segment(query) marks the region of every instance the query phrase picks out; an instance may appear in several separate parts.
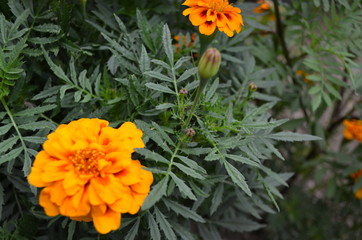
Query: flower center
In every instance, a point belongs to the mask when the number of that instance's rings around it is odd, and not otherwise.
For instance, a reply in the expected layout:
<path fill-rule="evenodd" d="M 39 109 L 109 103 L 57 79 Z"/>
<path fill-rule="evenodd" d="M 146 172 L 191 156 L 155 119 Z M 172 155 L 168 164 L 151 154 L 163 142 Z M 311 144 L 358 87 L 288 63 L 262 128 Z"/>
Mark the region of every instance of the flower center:
<path fill-rule="evenodd" d="M 210 8 L 213 10 L 218 12 L 222 12 L 226 6 L 230 5 L 229 4 L 228 0 L 211 0 L 210 3 Z"/>
<path fill-rule="evenodd" d="M 75 154 L 69 157 L 74 166 L 80 173 L 87 174 L 93 174 L 98 173 L 98 160 L 103 157 L 106 154 L 97 150 L 86 148 L 87 149 L 77 150 Z"/>

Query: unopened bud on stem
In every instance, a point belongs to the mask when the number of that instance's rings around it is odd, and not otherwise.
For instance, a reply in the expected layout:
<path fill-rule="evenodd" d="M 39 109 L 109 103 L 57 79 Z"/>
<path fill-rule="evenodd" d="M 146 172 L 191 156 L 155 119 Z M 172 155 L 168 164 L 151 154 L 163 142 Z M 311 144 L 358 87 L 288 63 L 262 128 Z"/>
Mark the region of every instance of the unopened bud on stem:
<path fill-rule="evenodd" d="M 255 92 L 257 89 L 257 85 L 254 83 L 250 83 L 250 84 L 248 88 L 249 92 Z"/>
<path fill-rule="evenodd" d="M 205 79 L 210 78 L 216 75 L 219 69 L 221 61 L 221 55 L 219 51 L 215 48 L 208 48 L 202 56 L 199 63 L 198 68 L 199 74 L 202 79 Z"/>

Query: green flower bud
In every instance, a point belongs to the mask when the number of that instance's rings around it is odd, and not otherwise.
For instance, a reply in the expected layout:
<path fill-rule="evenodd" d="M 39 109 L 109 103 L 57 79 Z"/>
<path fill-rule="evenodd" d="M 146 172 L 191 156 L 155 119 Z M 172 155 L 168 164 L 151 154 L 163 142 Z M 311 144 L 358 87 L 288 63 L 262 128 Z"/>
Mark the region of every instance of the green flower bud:
<path fill-rule="evenodd" d="M 257 89 L 257 85 L 255 83 L 251 83 L 248 88 L 249 92 L 255 92 Z"/>
<path fill-rule="evenodd" d="M 201 79 L 205 79 L 210 78 L 216 75 L 219 69 L 221 61 L 221 55 L 219 51 L 215 48 L 208 48 L 202 56 L 199 62 L 198 69 Z"/>

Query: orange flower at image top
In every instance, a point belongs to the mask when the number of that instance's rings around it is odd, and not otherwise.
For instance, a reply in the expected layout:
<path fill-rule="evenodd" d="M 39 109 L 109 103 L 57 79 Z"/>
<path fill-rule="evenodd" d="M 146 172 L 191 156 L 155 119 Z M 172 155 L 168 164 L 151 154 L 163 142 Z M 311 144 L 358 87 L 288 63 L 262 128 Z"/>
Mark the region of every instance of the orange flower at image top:
<path fill-rule="evenodd" d="M 361 120 L 357 120 L 353 119 L 355 120 L 344 120 L 343 123 L 344 127 L 344 131 L 343 133 L 345 138 L 351 140 L 356 140 L 362 142 L 362 122 Z"/>
<path fill-rule="evenodd" d="M 275 20 L 276 18 L 274 14 L 271 10 L 272 10 L 273 5 L 274 6 L 272 2 L 268 0 L 259 0 L 256 2 L 260 4 L 261 5 L 254 9 L 254 13 L 258 14 L 271 11 L 268 15 L 265 15 L 271 20 Z"/>
<path fill-rule="evenodd" d="M 356 172 L 351 175 L 354 180 L 356 180 L 360 177 L 362 176 L 362 169 L 360 169 L 360 170 Z M 362 199 L 362 188 L 358 189 L 355 193 L 355 197 L 359 199 Z"/>
<path fill-rule="evenodd" d="M 181 5 L 185 5 L 190 7 L 183 11 L 183 16 L 189 16 L 191 23 L 195 26 L 199 26 L 199 33 L 206 35 L 210 35 L 214 33 L 217 27 L 219 31 L 223 32 L 230 37 L 234 36 L 234 32 L 238 33 L 241 31 L 243 24 L 242 16 L 240 15 L 241 11 L 240 9 L 229 4 L 228 0 L 187 0 Z"/>
<path fill-rule="evenodd" d="M 28 179 L 29 183 L 37 187 L 45 187 L 40 191 L 39 202 L 48 216 L 55 216 L 59 214 L 67 216 L 76 221 L 92 221 L 97 231 L 101 234 L 105 234 L 120 227 L 122 213 L 134 214 L 138 212 L 150 190 L 153 179 L 152 173 L 144 169 L 138 160 L 132 160 L 131 155 L 135 148 L 143 148 L 144 144 L 141 138 L 143 133 L 132 122 L 126 122 L 117 129 L 108 126 L 109 122 L 99 119 L 80 119 L 60 126 L 54 132 L 48 135 L 48 140 L 43 143 L 44 150 L 40 151 L 36 157 Z"/>

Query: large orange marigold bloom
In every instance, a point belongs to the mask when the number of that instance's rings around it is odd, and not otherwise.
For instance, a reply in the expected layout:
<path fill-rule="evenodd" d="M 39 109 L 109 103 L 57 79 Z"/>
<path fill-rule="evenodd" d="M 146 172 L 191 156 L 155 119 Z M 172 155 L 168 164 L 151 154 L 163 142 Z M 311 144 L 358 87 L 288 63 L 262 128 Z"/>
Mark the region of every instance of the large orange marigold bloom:
<path fill-rule="evenodd" d="M 220 31 L 225 33 L 231 38 L 234 34 L 234 30 L 238 33 L 241 31 L 243 24 L 242 16 L 240 15 L 241 11 L 240 9 L 229 4 L 228 0 L 187 0 L 182 4 L 190 7 L 183 11 L 184 16 L 189 16 L 191 23 L 195 26 L 199 26 L 199 30 L 201 34 L 208 35 L 213 34 L 217 27 Z"/>
<path fill-rule="evenodd" d="M 28 179 L 31 184 L 37 187 L 45 187 L 40 191 L 39 202 L 48 216 L 64 215 L 78 221 L 92 221 L 96 229 L 99 233 L 105 234 L 120 227 L 122 213 L 136 214 L 149 192 L 153 179 L 152 173 L 144 169 L 138 160 L 132 160 L 131 155 L 135 148 L 143 148 L 144 144 L 141 138 L 143 133 L 132 122 L 126 122 L 117 129 L 108 126 L 108 121 L 97 119 L 81 119 L 60 126 L 52 133 L 48 135 L 48 140 L 43 143 L 44 150 L 40 151 L 36 157 Z"/>
<path fill-rule="evenodd" d="M 345 120 L 343 121 L 344 127 L 344 131 L 343 133 L 345 138 L 351 140 L 355 139 L 356 140 L 362 142 L 362 121 L 360 120 Z"/>

